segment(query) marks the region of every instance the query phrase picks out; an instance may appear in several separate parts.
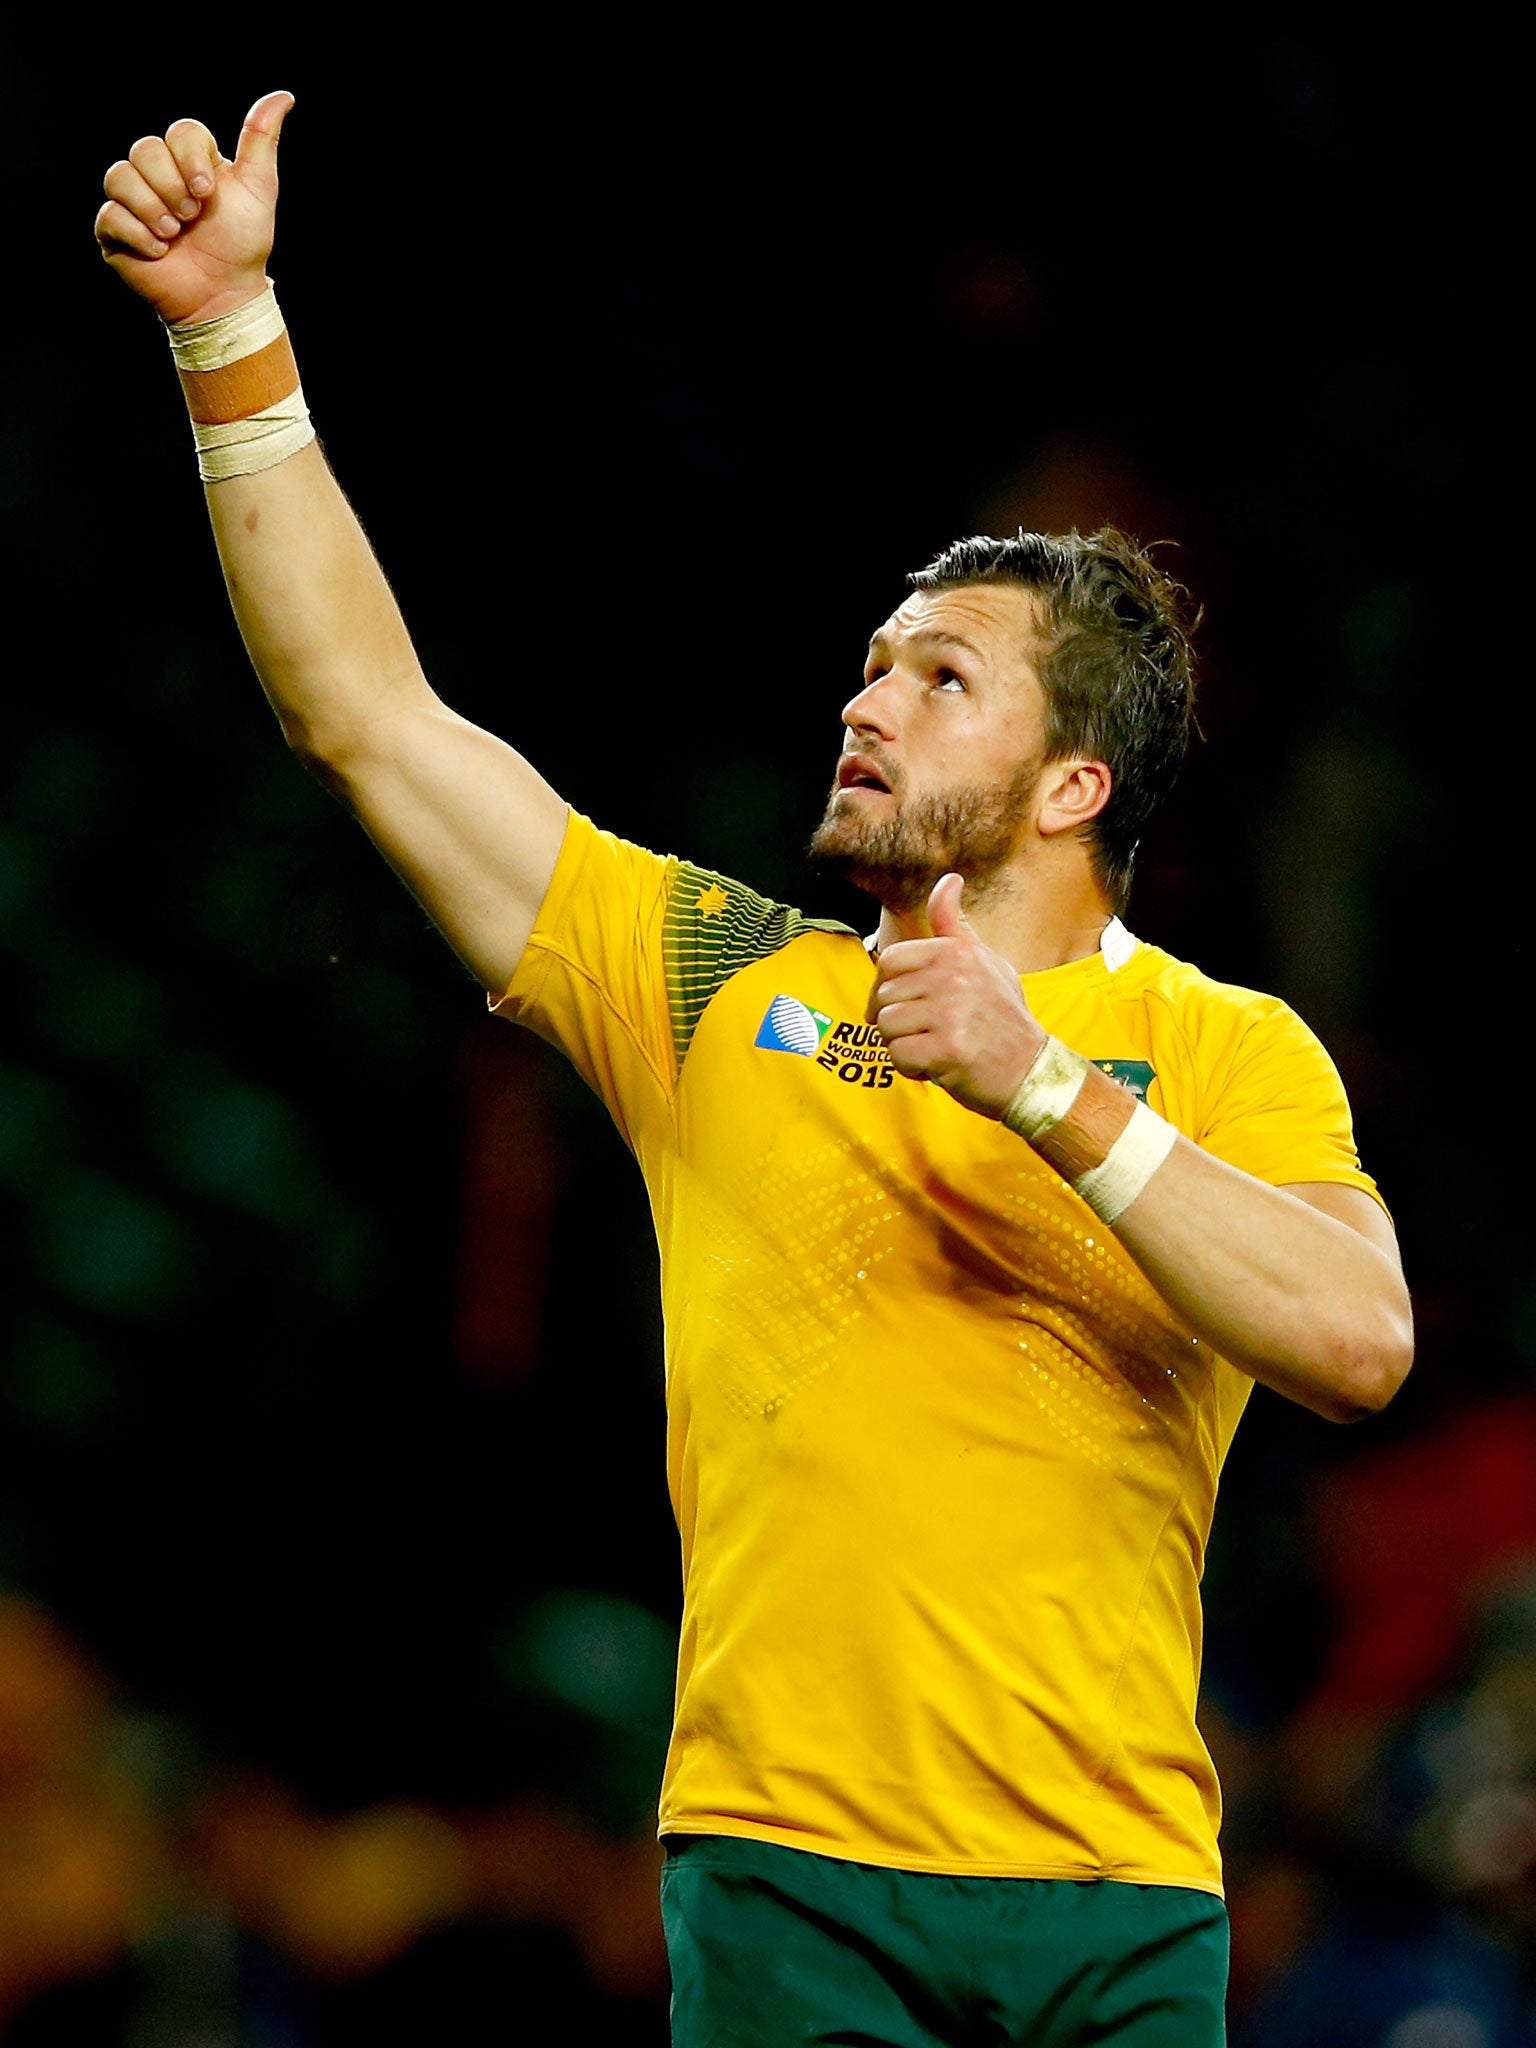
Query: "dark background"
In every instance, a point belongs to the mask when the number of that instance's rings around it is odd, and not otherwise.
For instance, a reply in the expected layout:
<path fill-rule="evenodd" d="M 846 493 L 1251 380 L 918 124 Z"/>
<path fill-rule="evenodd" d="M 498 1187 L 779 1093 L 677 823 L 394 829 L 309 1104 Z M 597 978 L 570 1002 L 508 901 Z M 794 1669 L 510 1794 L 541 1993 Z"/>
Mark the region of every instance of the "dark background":
<path fill-rule="evenodd" d="M 1207 1731 L 1227 1783 L 1236 2041 L 1257 2048 L 1491 2048 L 1528 2038 L 1536 1938 L 1536 1307 L 1520 1209 L 1527 945 L 1506 830 L 1524 802 L 1524 534 L 1513 468 L 1512 226 L 1497 57 L 1456 37 L 1419 45 L 1303 29 L 1184 39 L 1084 22 L 1024 32 L 957 17 L 900 40 L 875 20 L 811 30 L 759 20 L 387 43 L 320 60 L 292 35 L 169 62 L 54 40 L 0 53 L 11 231 L 3 516 L 9 689 L 0 759 L 0 1191 L 7 1227 L 0 1398 L 0 2039 L 160 2048 L 328 2048 L 430 2039 L 539 2040 L 545 2007 L 615 2043 L 666 2038 L 649 1826 L 665 1730 L 679 1574 L 664 1487 L 654 1247 L 637 1176 L 564 1065 L 501 1025 L 341 810 L 287 758 L 228 619 L 164 340 L 92 251 L 101 172 L 140 134 L 195 111 L 228 147 L 257 92 L 292 88 L 274 271 L 322 438 L 392 578 L 433 682 L 607 826 L 833 916 L 858 910 L 804 865 L 866 639 L 918 564 L 963 531 L 1121 523 L 1166 552 L 1203 607 L 1203 746 L 1143 854 L 1130 925 L 1214 974 L 1281 993 L 1321 1032 L 1349 1082 L 1363 1155 L 1397 1216 L 1420 1321 L 1420 1365 L 1384 1418 L 1341 1432 L 1260 1391 L 1229 1463 L 1208 1574 Z"/>

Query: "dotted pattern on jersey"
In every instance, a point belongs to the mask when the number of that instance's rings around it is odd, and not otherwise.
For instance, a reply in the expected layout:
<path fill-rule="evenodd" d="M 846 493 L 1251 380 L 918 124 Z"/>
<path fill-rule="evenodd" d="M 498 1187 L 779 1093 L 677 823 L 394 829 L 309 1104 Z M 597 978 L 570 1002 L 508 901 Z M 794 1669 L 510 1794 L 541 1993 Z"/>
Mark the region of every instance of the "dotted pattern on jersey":
<path fill-rule="evenodd" d="M 1042 1202 L 1038 1182 L 1023 1179 L 1004 1195 L 1024 1227 L 1019 1276 L 1028 1291 L 1026 1326 L 1017 1341 L 1021 1360 L 1016 1370 L 1037 1410 L 1077 1455 L 1106 1472 L 1127 1472 L 1183 1431 L 1210 1372 L 1213 1354 L 1189 1334 L 1170 1326 L 1167 1309 L 1109 1232 L 1082 1203 L 1079 1223 L 1054 1192 Z"/>
<path fill-rule="evenodd" d="M 685 1059 L 697 1025 L 711 999 L 734 974 L 779 950 L 807 930 L 857 936 L 850 927 L 833 921 L 806 918 L 794 908 L 769 900 L 731 879 L 680 861 L 672 883 L 664 919 L 663 956 L 675 1050 L 679 1069 Z"/>
<path fill-rule="evenodd" d="M 851 1354 L 846 1339 L 860 1319 L 879 1266 L 906 1242 L 913 1191 L 836 1139 L 757 1163 L 748 1183 L 724 1191 L 697 1219 L 708 1250 L 691 1290 L 689 1314 L 708 1327 L 713 1378 L 724 1404 L 741 1417 L 770 1419 L 795 1395 Z M 1013 1222 L 994 1241 L 992 1285 L 1014 1305 L 1017 1390 L 1076 1457 L 1106 1473 L 1165 1472 L 1170 1449 L 1181 1453 L 1212 1365 L 1210 1350 L 1170 1324 L 1166 1308 L 1092 1212 L 1028 1170 L 997 1191 Z M 976 1356 L 997 1358 L 995 1324 Z"/>
<path fill-rule="evenodd" d="M 706 1235 L 710 1247 L 690 1303 L 690 1313 L 709 1325 L 712 1373 L 725 1404 L 742 1417 L 770 1418 L 792 1397 L 848 1354 L 842 1341 L 863 1313 L 864 1284 L 898 1246 L 888 1230 L 901 1216 L 900 1200 L 892 1186 L 861 1166 L 845 1144 L 834 1140 L 776 1160 L 752 1179 L 751 1188 L 713 1210 Z M 766 1220 L 759 1230 L 754 1211 Z"/>

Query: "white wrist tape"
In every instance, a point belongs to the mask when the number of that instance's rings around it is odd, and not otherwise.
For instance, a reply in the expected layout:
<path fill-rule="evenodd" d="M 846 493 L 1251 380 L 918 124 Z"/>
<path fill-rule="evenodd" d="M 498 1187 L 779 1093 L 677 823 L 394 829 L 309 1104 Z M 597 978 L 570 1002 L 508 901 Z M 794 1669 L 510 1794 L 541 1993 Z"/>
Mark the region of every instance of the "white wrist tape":
<path fill-rule="evenodd" d="M 192 423 L 202 480 L 217 481 L 243 474 L 252 474 L 277 465 L 316 437 L 301 387 L 296 387 L 291 396 L 240 420 L 226 423 Z"/>
<path fill-rule="evenodd" d="M 1003 1124 L 1031 1143 L 1061 1121 L 1075 1102 L 1088 1070 L 1090 1062 L 1050 1036 L 1003 1113 Z"/>
<path fill-rule="evenodd" d="M 209 483 L 261 471 L 280 463 L 315 438 L 282 318 L 270 285 L 260 297 L 215 320 L 168 326 L 168 336 L 191 414 L 201 476 Z"/>
<path fill-rule="evenodd" d="M 1178 1135 L 1175 1127 L 1138 1100 L 1129 1121 L 1101 1163 L 1078 1177 L 1071 1185 L 1101 1220 L 1112 1226 L 1139 1195 L 1168 1156 Z"/>
<path fill-rule="evenodd" d="M 205 322 L 186 322 L 168 325 L 167 332 L 177 368 L 199 374 L 221 369 L 276 342 L 287 331 L 270 284 L 263 294 L 233 312 Z"/>

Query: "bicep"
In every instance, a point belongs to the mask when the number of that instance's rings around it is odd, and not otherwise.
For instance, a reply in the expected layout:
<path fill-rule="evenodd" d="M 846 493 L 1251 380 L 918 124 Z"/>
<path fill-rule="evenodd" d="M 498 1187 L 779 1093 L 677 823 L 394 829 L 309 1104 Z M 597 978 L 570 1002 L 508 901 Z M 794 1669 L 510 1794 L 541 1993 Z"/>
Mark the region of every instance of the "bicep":
<path fill-rule="evenodd" d="M 1343 1224 L 1368 1241 L 1387 1258 L 1396 1271 L 1401 1272 L 1401 1257 L 1392 1220 L 1380 1203 L 1362 1188 L 1335 1182 L 1288 1183 L 1283 1192 Z"/>
<path fill-rule="evenodd" d="M 513 977 L 553 875 L 567 825 L 568 806 L 513 747 L 434 700 L 399 708 L 389 719 L 377 721 L 342 760 L 331 759 L 325 773 L 389 862 L 481 984 L 498 997 Z"/>

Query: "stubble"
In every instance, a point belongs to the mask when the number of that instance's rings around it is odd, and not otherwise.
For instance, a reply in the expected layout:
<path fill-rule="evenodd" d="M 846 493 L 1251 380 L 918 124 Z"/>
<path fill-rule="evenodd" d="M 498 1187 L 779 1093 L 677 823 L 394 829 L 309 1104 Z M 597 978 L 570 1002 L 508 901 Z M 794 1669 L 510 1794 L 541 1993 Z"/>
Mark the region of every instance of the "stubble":
<path fill-rule="evenodd" d="M 889 911 L 909 914 L 923 905 L 939 877 L 952 870 L 964 876 L 971 899 L 983 892 L 1016 850 L 1020 822 L 1039 773 L 1035 765 L 1029 763 L 1010 784 L 971 788 L 907 800 L 896 796 L 887 816 L 868 816 L 869 806 L 854 791 L 834 791 L 808 850 L 813 861 L 877 899 Z"/>

